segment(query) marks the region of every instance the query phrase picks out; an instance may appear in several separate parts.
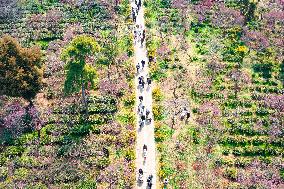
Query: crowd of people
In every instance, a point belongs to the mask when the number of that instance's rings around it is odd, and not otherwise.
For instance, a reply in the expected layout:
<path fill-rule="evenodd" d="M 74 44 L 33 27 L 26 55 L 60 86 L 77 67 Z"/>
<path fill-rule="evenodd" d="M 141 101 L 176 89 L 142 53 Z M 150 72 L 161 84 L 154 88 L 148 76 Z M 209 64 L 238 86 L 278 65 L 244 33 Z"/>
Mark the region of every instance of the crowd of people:
<path fill-rule="evenodd" d="M 146 36 L 146 32 L 144 28 L 143 30 L 141 26 L 137 24 L 135 29 L 134 31 L 135 45 L 137 42 L 141 44 L 141 46 L 142 48 L 145 41 Z M 131 12 L 134 23 L 136 23 L 137 17 L 139 13 L 140 8 L 141 10 L 142 1 L 140 0 L 134 0 L 135 4 L 135 7 L 132 7 L 132 11 Z"/>
<path fill-rule="evenodd" d="M 149 76 L 145 74 L 144 70 L 146 65 L 146 60 L 142 59 L 141 61 L 136 64 L 136 68 L 138 79 L 138 90 L 140 94 L 139 93 L 138 99 L 139 101 L 137 109 L 138 118 L 138 122 L 140 130 L 140 131 L 146 126 L 151 124 L 152 120 L 152 116 L 151 109 L 150 109 L 146 107 L 147 97 L 145 94 L 148 92 L 151 86 L 151 80 Z M 145 30 L 141 25 L 137 24 L 137 18 L 142 4 L 142 0 L 133 0 L 135 5 L 133 6 L 132 7 L 132 12 L 131 12 L 133 20 L 135 24 L 134 31 L 134 37 L 135 45 L 139 44 L 142 49 L 145 42 L 146 34 Z M 144 145 L 143 143 L 143 150 L 142 155 L 144 160 L 143 162 L 144 166 L 146 163 L 147 151 L 152 149 L 147 146 L 147 142 L 146 140 Z M 138 181 L 139 183 L 143 182 L 143 178 L 145 173 L 141 167 L 138 171 Z M 152 188 L 153 182 L 153 175 L 150 174 L 147 178 L 147 188 Z"/>
<path fill-rule="evenodd" d="M 137 16 L 141 7 L 142 3 L 142 0 L 134 0 L 134 2 L 136 6 L 137 7 L 132 7 L 132 17 L 134 22 L 136 22 Z"/>

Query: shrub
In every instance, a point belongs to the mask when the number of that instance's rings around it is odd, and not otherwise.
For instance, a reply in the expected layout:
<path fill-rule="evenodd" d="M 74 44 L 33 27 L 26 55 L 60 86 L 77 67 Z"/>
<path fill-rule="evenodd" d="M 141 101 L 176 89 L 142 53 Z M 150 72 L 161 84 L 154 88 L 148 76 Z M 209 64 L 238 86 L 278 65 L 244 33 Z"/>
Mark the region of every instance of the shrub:
<path fill-rule="evenodd" d="M 155 129 L 155 141 L 158 142 L 162 142 L 170 138 L 174 132 L 174 130 L 170 128 L 170 127 L 166 125 L 162 125 L 157 123 Z"/>
<path fill-rule="evenodd" d="M 20 146 L 10 146 L 6 148 L 5 152 L 5 156 L 8 157 L 12 157 L 20 155 L 24 150 L 24 148 Z"/>
<path fill-rule="evenodd" d="M 110 163 L 110 162 L 109 158 L 105 157 L 98 159 L 97 163 L 96 161 L 96 165 L 99 169 L 103 169 L 107 167 Z"/>
<path fill-rule="evenodd" d="M 232 180 L 236 180 L 236 179 L 238 175 L 237 169 L 233 167 L 229 167 L 231 168 L 227 168 L 224 173 L 224 176 L 229 179 Z"/>
<path fill-rule="evenodd" d="M 94 180 L 89 179 L 84 181 L 83 181 L 79 183 L 79 185 L 75 188 L 78 189 L 93 189 L 97 188 L 96 183 Z"/>
<path fill-rule="evenodd" d="M 155 105 L 157 104 L 153 105 L 153 111 L 154 119 L 157 120 L 162 120 L 164 117 L 164 108 L 160 105 Z"/>
<path fill-rule="evenodd" d="M 157 88 L 154 88 L 152 92 L 153 98 L 155 101 L 161 101 L 163 98 L 162 92 L 160 88 L 156 87 Z"/>
<path fill-rule="evenodd" d="M 16 169 L 14 175 L 15 179 L 18 180 L 26 180 L 28 178 L 29 174 L 30 171 L 28 169 L 24 168 L 18 168 L 20 169 Z"/>
<path fill-rule="evenodd" d="M 134 160 L 135 158 L 135 154 L 133 150 L 129 149 L 128 149 L 125 154 L 125 159 L 128 161 Z"/>
<path fill-rule="evenodd" d="M 8 175 L 8 168 L 6 167 L 2 167 L 1 165 L 0 170 L 0 181 L 3 180 L 5 180 Z"/>
<path fill-rule="evenodd" d="M 124 104 L 126 107 L 130 107 L 134 106 L 135 102 L 135 96 L 133 95 L 129 95 L 131 96 L 127 96 L 124 100 Z"/>
<path fill-rule="evenodd" d="M 284 168 L 280 169 L 280 175 L 282 180 L 284 181 Z"/>
<path fill-rule="evenodd" d="M 173 175 L 174 171 L 174 170 L 171 165 L 173 165 L 169 162 L 164 162 L 164 161 L 160 164 L 159 177 L 162 178 L 168 178 Z"/>

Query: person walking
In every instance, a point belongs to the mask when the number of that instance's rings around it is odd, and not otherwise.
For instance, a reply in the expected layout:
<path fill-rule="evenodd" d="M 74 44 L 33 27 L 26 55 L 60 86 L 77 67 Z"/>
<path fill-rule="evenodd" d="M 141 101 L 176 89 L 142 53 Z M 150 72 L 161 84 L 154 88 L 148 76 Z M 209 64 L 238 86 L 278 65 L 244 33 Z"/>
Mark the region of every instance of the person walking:
<path fill-rule="evenodd" d="M 143 152 L 144 162 L 146 162 L 147 151 L 147 147 L 145 143 L 143 146 Z"/>
<path fill-rule="evenodd" d="M 142 32 L 141 43 L 141 47 L 143 47 L 143 44 L 145 40 L 145 28 Z"/>
<path fill-rule="evenodd" d="M 141 102 L 143 101 L 143 96 L 139 96 L 140 103 Z"/>
<path fill-rule="evenodd" d="M 143 69 L 145 65 L 146 62 L 143 60 L 141 61 L 142 69 Z"/>
<path fill-rule="evenodd" d="M 144 112 L 145 106 L 143 104 L 141 107 L 141 114 L 145 113 Z"/>
<path fill-rule="evenodd" d="M 138 6 L 139 10 L 142 4 L 141 0 L 138 0 Z"/>
<path fill-rule="evenodd" d="M 144 123 L 140 118 L 139 123 L 139 127 L 142 128 L 144 124 Z"/>
<path fill-rule="evenodd" d="M 137 37 L 137 32 L 138 31 L 134 30 L 134 39 L 136 43 Z"/>
<path fill-rule="evenodd" d="M 139 72 L 140 66 L 139 62 L 137 65 L 136 63 L 136 68 L 138 74 Z"/>
<path fill-rule="evenodd" d="M 145 115 L 142 115 L 141 118 L 142 121 L 144 122 L 146 119 Z"/>
<path fill-rule="evenodd" d="M 136 22 L 136 16 L 137 14 L 135 8 L 132 7 L 132 11 L 131 9 L 133 21 Z"/>
<path fill-rule="evenodd" d="M 141 85 L 142 89 L 144 89 L 145 83 L 143 79 Z"/>
<path fill-rule="evenodd" d="M 147 78 L 147 83 L 149 87 L 151 84 L 151 79 L 149 78 Z"/>
<path fill-rule="evenodd" d="M 150 112 L 147 108 L 146 112 L 146 116 L 147 118 L 150 114 Z"/>

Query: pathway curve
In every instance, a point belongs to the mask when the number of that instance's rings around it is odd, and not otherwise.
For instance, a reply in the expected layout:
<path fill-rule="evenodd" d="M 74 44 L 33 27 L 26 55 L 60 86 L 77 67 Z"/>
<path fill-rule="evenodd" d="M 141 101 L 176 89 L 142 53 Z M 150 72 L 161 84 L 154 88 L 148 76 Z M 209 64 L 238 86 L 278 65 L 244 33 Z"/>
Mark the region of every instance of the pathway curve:
<path fill-rule="evenodd" d="M 139 70 L 141 71 L 135 76 L 136 96 L 136 102 L 137 124 L 137 133 L 136 156 L 136 188 L 140 188 L 147 189 L 147 179 L 149 175 L 153 175 L 153 182 L 152 189 L 156 189 L 156 157 L 156 152 L 154 136 L 154 124 L 152 112 L 152 91 L 151 86 L 149 87 L 146 83 L 143 91 L 138 85 L 138 78 L 142 75 L 146 81 L 149 71 L 147 53 L 145 39 L 142 47 L 140 41 L 134 40 L 134 49 L 135 59 L 134 61 L 135 67 L 138 62 L 141 63 L 142 59 L 146 61 L 145 67 Z M 138 112 L 138 107 L 140 103 L 139 100 L 139 96 L 143 96 L 142 104 L 144 105 L 146 109 L 150 110 L 150 115 L 152 119 L 151 123 L 146 123 L 141 129 L 139 126 L 140 115 Z M 145 28 L 144 19 L 143 0 L 142 1 L 142 5 L 138 12 L 137 18 L 135 24 L 133 34 L 135 30 L 139 33 Z M 137 180 L 138 176 L 138 170 L 141 168 L 143 171 L 143 183 L 139 183 Z M 146 161 L 144 161 L 143 152 L 143 146 L 145 143 L 147 146 L 147 152 Z M 135 9 L 137 8 L 133 0 L 130 6 Z M 139 25 L 139 29 L 137 29 L 136 25 Z"/>

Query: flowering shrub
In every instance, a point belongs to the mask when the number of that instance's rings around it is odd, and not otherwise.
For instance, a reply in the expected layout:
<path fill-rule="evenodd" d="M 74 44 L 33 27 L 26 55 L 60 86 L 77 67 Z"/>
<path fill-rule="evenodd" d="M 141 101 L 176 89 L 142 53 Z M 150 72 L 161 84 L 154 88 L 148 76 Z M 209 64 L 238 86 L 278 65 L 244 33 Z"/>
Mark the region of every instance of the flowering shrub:
<path fill-rule="evenodd" d="M 155 134 L 159 142 L 157 146 L 161 157 L 159 161 L 161 166 L 159 174 L 161 183 L 165 176 L 170 180 L 169 187 L 176 188 L 182 188 L 188 184 L 194 188 L 282 188 L 284 179 L 280 180 L 283 150 L 283 111 L 281 105 L 283 89 L 281 73 L 282 69 L 283 47 L 283 1 L 267 1 L 259 3 L 247 1 L 227 1 L 222 2 L 207 0 L 200 1 L 171 1 L 170 5 L 157 1 L 146 1 L 146 15 L 147 23 L 153 31 L 149 31 L 154 36 L 156 31 L 160 31 L 159 37 L 152 37 L 148 52 L 152 52 L 154 40 L 159 39 L 154 43 L 161 46 L 155 46 L 158 64 L 152 65 L 151 70 L 153 76 L 161 75 L 174 77 L 176 73 L 179 77 L 175 95 L 178 100 L 174 100 L 170 97 L 172 90 L 170 80 L 159 77 L 157 86 L 163 86 L 163 99 L 154 103 L 166 105 L 164 119 L 155 120 L 156 126 Z M 165 137 L 161 129 L 161 123 L 166 123 L 173 118 L 169 112 L 168 104 L 177 105 L 181 93 L 183 101 L 188 101 L 193 108 L 193 115 L 187 124 L 178 123 L 174 128 L 172 138 Z M 182 18 L 190 18 L 191 24 L 189 32 L 174 32 L 181 24 Z M 181 42 L 184 47 L 189 47 L 189 59 L 185 58 L 185 52 L 179 50 L 174 40 Z M 184 70 L 189 69 L 186 77 L 190 85 L 184 85 L 180 69 Z M 259 161 L 260 168 L 251 168 L 255 160 Z M 172 66 L 171 60 L 175 66 L 181 64 L 182 68 Z M 177 150 L 181 145 L 183 150 Z M 183 160 L 189 163 L 183 165 Z M 173 109 L 179 109 L 176 105 Z"/>
<path fill-rule="evenodd" d="M 242 38 L 243 42 L 244 40 L 246 44 L 247 45 L 251 48 L 255 50 L 263 50 L 268 47 L 269 47 L 270 43 L 269 44 L 269 40 L 262 32 L 256 31 L 250 31 L 246 29 Z"/>
<path fill-rule="evenodd" d="M 58 38 L 58 37 L 61 33 L 60 23 L 62 18 L 62 12 L 57 10 L 49 10 L 45 15 L 41 14 L 35 14 L 30 16 L 27 23 L 28 27 L 32 29 L 33 31 L 33 36 L 32 34 L 33 39 L 35 39 L 54 38 L 52 37 Z"/>
<path fill-rule="evenodd" d="M 213 13 L 212 18 L 212 22 L 213 26 L 226 29 L 232 28 L 238 26 L 242 26 L 244 23 L 244 18 L 241 14 L 240 11 L 229 8 L 224 5 L 225 4 L 219 3 Z"/>

